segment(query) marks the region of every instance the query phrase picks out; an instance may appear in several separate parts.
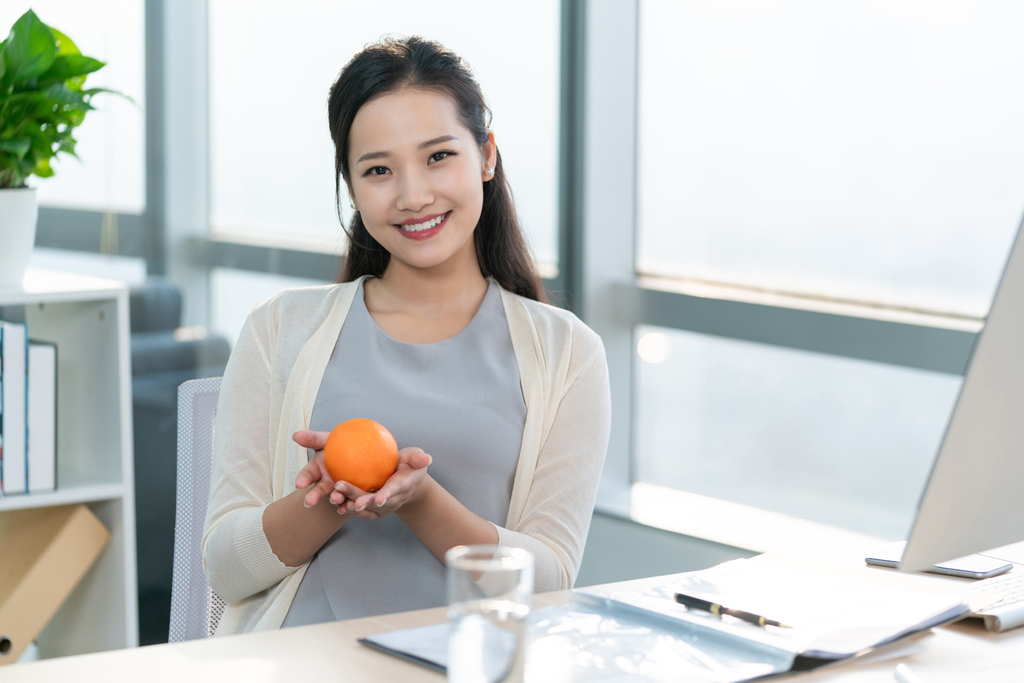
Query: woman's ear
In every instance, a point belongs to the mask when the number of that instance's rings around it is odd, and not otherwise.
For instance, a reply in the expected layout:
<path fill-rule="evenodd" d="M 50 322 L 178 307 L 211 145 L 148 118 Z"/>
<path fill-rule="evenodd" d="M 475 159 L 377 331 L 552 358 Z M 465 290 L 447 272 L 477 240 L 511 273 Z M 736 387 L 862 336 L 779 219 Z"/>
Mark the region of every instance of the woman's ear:
<path fill-rule="evenodd" d="M 483 179 L 485 182 L 493 179 L 495 172 L 497 160 L 497 148 L 493 131 L 487 130 L 488 141 L 482 146 L 483 166 Z"/>

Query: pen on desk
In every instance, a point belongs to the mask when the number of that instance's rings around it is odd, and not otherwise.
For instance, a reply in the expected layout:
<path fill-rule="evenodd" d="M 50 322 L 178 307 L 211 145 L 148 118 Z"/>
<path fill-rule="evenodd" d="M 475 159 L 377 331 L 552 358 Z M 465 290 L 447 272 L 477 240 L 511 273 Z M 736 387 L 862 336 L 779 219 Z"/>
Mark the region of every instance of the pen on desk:
<path fill-rule="evenodd" d="M 675 601 L 691 609 L 709 612 L 718 616 L 727 615 L 762 627 L 767 626 L 773 626 L 783 628 L 793 628 L 774 620 L 769 619 L 763 616 L 740 610 L 728 608 L 716 603 L 679 593 L 675 593 Z"/>

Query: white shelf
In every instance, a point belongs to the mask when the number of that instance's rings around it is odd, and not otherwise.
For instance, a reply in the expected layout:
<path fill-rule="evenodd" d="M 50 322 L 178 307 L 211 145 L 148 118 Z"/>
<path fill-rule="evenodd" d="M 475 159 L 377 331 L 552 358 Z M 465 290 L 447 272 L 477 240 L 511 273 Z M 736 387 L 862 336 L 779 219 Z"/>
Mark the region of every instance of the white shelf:
<path fill-rule="evenodd" d="M 121 292 L 127 291 L 127 286 L 122 282 L 87 276 L 47 270 L 29 268 L 20 288 L 0 288 L 0 305 L 20 305 L 53 302 L 83 301 L 114 298 Z"/>
<path fill-rule="evenodd" d="M 10 495 L 0 499 L 0 515 L 21 509 L 84 503 L 112 533 L 110 541 L 92 567 L 37 639 L 40 658 L 45 658 L 138 646 L 138 629 L 129 319 L 128 288 L 123 282 L 47 270 L 30 268 L 20 288 L 0 289 L 0 306 L 17 309 L 7 315 L 20 315 L 17 308 L 22 307 L 30 338 L 57 344 L 57 491 L 42 493 Z"/>
<path fill-rule="evenodd" d="M 119 499 L 124 497 L 124 486 L 119 483 L 112 483 L 62 488 L 52 492 L 12 495 L 0 498 L 0 512 L 15 510 L 73 504 L 89 503 Z"/>

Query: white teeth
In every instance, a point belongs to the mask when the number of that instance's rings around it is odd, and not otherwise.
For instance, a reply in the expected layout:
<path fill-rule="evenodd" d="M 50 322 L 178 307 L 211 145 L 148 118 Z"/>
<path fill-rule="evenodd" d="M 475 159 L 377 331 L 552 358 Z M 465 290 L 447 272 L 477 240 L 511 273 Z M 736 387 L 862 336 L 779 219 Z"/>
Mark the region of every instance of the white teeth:
<path fill-rule="evenodd" d="M 417 232 L 427 230 L 440 224 L 445 218 L 449 214 L 445 213 L 433 219 L 419 224 L 405 225 L 399 226 L 403 231 L 410 232 Z"/>

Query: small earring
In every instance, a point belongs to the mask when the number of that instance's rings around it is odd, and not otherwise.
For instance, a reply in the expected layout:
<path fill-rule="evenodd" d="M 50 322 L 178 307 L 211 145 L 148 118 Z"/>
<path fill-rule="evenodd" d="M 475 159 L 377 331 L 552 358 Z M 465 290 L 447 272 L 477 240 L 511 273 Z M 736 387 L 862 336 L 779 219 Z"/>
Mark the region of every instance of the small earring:
<path fill-rule="evenodd" d="M 488 176 L 492 176 L 494 173 L 494 168 L 489 166 L 485 168 L 485 174 Z"/>
<path fill-rule="evenodd" d="M 358 211 L 354 202 L 351 198 L 349 202 L 351 208 L 357 211 Z"/>

